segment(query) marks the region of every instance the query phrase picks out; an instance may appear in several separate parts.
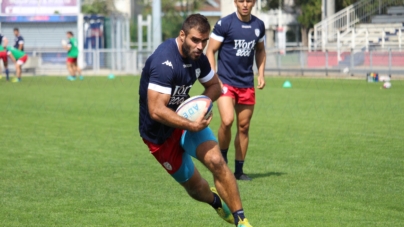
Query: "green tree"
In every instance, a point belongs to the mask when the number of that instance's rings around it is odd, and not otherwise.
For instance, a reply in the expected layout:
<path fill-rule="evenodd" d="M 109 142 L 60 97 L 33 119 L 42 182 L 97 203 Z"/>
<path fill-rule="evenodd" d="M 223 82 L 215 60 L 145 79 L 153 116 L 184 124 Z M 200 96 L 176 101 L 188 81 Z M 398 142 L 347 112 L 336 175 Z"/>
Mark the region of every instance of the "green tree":
<path fill-rule="evenodd" d="M 116 12 L 115 6 L 114 4 L 114 0 L 86 0 L 88 1 L 84 1 L 82 5 L 81 10 L 83 14 L 98 14 L 106 16 L 111 14 L 112 13 Z"/>
<path fill-rule="evenodd" d="M 300 24 L 301 28 L 301 34 L 303 46 L 307 46 L 308 45 L 308 41 L 307 37 L 309 29 L 313 27 L 313 25 L 320 21 L 321 19 L 321 0 L 296 0 L 295 2 L 296 6 L 296 10 L 298 15 L 297 19 Z"/>
<path fill-rule="evenodd" d="M 279 5 L 280 1 L 278 0 L 265 0 L 267 1 L 263 1 L 261 2 L 262 6 L 261 4 L 262 10 L 264 10 L 277 9 L 279 8 Z"/>

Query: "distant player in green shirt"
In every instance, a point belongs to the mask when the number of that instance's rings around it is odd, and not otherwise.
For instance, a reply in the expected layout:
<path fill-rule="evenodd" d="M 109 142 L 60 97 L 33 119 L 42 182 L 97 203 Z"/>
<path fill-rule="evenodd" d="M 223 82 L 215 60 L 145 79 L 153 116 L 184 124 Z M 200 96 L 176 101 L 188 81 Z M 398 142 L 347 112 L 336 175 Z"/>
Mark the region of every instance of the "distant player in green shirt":
<path fill-rule="evenodd" d="M 66 63 L 67 67 L 68 70 L 70 75 L 66 78 L 71 81 L 77 80 L 76 79 L 76 75 L 79 76 L 79 80 L 83 80 L 83 76 L 81 74 L 81 70 L 78 66 L 77 64 L 77 60 L 79 53 L 77 39 L 74 37 L 73 32 L 69 31 L 66 34 L 68 41 L 62 40 L 62 44 L 64 49 L 68 51 Z"/>
<path fill-rule="evenodd" d="M 13 47 L 8 46 L 6 47 L 7 51 L 7 54 L 14 63 L 16 68 L 16 74 L 17 78 L 16 78 L 11 82 L 20 82 L 21 80 L 22 65 L 27 62 L 28 57 L 26 53 Z"/>

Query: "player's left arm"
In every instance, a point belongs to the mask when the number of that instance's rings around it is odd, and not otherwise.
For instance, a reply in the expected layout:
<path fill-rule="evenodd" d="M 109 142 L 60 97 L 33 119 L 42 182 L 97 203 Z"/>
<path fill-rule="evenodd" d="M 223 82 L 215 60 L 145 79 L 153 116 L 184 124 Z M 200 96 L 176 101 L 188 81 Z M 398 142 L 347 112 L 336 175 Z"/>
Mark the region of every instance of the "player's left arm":
<path fill-rule="evenodd" d="M 256 46 L 255 55 L 256 64 L 258 69 L 258 84 L 257 88 L 259 89 L 263 89 L 265 86 L 264 72 L 265 68 L 266 58 L 265 43 L 263 40 L 262 42 L 258 42 Z"/>
<path fill-rule="evenodd" d="M 203 82 L 202 81 L 202 85 L 203 85 L 205 89 L 203 93 L 203 95 L 205 95 L 209 97 L 212 101 L 215 101 L 220 97 L 221 93 L 221 87 L 218 76 L 215 72 L 213 76 L 209 81 Z M 213 73 L 213 69 L 212 72 L 210 73 Z"/>

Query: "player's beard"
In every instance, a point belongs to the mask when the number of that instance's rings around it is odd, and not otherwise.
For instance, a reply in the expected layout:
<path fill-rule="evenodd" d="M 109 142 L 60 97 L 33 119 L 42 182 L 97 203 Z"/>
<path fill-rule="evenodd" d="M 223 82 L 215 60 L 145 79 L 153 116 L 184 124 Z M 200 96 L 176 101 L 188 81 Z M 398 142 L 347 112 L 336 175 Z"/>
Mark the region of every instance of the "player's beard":
<path fill-rule="evenodd" d="M 201 55 L 197 56 L 193 55 L 191 50 L 191 46 L 187 45 L 187 43 L 185 40 L 182 46 L 182 51 L 184 55 L 188 58 L 192 59 L 193 60 L 198 60 Z"/>

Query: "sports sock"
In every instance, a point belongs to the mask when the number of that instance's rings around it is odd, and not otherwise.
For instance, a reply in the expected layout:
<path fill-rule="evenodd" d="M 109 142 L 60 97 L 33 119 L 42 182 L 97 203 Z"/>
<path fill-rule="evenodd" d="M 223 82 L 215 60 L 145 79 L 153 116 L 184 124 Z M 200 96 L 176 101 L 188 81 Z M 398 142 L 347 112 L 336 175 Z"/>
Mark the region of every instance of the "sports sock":
<path fill-rule="evenodd" d="M 221 149 L 221 152 L 224 159 L 227 164 L 228 162 L 227 156 L 228 150 L 229 149 Z"/>
<path fill-rule="evenodd" d="M 220 198 L 217 194 L 213 193 L 214 199 L 212 203 L 209 204 L 215 209 L 222 207 L 221 199 Z"/>
<path fill-rule="evenodd" d="M 5 69 L 6 79 L 9 80 L 9 69 L 7 68 Z"/>
<path fill-rule="evenodd" d="M 246 219 L 245 218 L 244 214 L 244 210 L 243 209 L 239 209 L 241 210 L 238 210 L 234 212 L 233 211 L 234 222 L 235 220 L 235 225 L 237 226 L 239 221 L 242 220 Z"/>
<path fill-rule="evenodd" d="M 243 161 L 235 160 L 235 174 L 241 174 L 243 173 L 243 169 L 244 159 Z"/>

